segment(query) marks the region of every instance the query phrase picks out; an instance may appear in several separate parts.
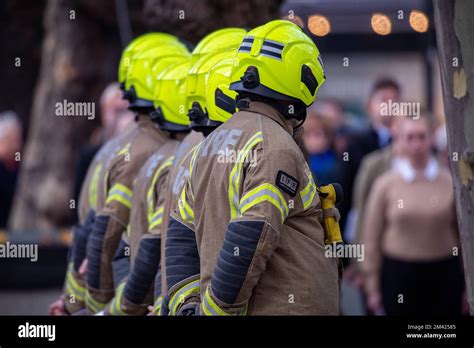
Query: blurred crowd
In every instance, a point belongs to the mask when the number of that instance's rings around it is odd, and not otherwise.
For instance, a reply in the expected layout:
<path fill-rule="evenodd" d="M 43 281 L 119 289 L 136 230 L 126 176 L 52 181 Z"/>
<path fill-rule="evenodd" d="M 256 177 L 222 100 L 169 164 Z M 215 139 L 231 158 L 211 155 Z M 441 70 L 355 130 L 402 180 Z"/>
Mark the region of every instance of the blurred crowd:
<path fill-rule="evenodd" d="M 18 117 L 13 111 L 0 112 L 0 229 L 6 228 L 7 222 L 13 201 L 19 165 L 21 157 L 20 151 L 22 146 L 22 127 Z"/>
<path fill-rule="evenodd" d="M 345 281 L 362 291 L 365 308 L 369 314 L 408 315 L 457 315 L 466 310 L 462 269 L 452 179 L 448 167 L 447 139 L 445 126 L 426 113 L 396 116 L 382 113 L 382 105 L 402 101 L 403 92 L 395 79 L 383 78 L 375 82 L 367 98 L 364 119 L 369 122 L 363 131 L 354 126 L 354 120 L 346 116 L 343 104 L 334 99 L 318 100 L 309 111 L 304 127 L 304 141 L 310 166 L 320 185 L 338 181 L 344 189 L 344 200 L 339 206 L 344 239 L 346 243 L 357 243 L 364 246 L 364 262 L 346 259 Z"/>
<path fill-rule="evenodd" d="M 344 200 L 339 206 L 341 228 L 346 243 L 359 243 L 364 245 L 364 262 L 346 259 L 345 281 L 362 292 L 367 314 L 409 315 L 418 314 L 456 315 L 462 312 L 464 287 L 452 181 L 448 166 L 448 152 L 445 126 L 425 112 L 418 117 L 398 117 L 381 115 L 381 104 L 390 102 L 399 102 L 404 94 L 395 79 L 383 78 L 375 82 L 365 102 L 365 115 L 354 116 L 347 112 L 343 103 L 333 98 L 319 99 L 308 111 L 304 127 L 303 141 L 309 164 L 318 184 L 340 183 L 344 190 Z M 100 101 L 101 124 L 81 150 L 77 166 L 75 191 L 77 198 L 89 164 L 102 143 L 124 130 L 133 119 L 132 113 L 127 110 L 127 102 L 122 99 L 119 84 L 110 84 L 104 91 Z M 22 128 L 17 116 L 12 111 L 0 113 L 0 228 L 5 228 L 12 203 L 19 162 L 17 157 L 22 146 Z"/>

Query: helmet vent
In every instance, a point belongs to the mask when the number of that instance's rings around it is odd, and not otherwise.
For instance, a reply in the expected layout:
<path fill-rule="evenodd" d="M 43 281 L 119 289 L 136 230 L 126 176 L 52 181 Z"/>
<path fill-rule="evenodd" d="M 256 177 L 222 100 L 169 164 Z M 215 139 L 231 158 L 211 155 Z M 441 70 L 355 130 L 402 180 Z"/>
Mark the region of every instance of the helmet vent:
<path fill-rule="evenodd" d="M 215 91 L 215 102 L 216 106 L 227 112 L 231 114 L 235 113 L 236 109 L 235 104 L 235 100 L 232 98 L 226 95 L 221 89 L 217 88 Z"/>
<path fill-rule="evenodd" d="M 315 92 L 318 85 L 318 82 L 316 78 L 309 67 L 303 63 L 301 73 L 301 80 L 306 86 L 313 96 Z"/>

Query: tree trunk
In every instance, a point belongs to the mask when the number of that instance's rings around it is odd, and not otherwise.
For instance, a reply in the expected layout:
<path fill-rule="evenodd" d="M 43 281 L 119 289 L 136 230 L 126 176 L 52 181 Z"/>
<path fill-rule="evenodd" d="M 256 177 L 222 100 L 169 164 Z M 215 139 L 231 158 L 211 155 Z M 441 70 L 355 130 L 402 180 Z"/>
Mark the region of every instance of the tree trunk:
<path fill-rule="evenodd" d="M 48 2 L 45 14 L 45 34 L 42 51 L 40 74 L 34 97 L 28 141 L 21 159 L 21 170 L 12 214 L 10 218 L 10 227 L 14 229 L 50 229 L 67 224 L 70 220 L 74 206 L 71 204 L 75 162 L 77 158 L 78 149 L 98 122 L 97 118 L 91 119 L 86 116 L 60 116 L 56 112 L 56 103 L 72 102 L 83 103 L 92 103 L 97 116 L 99 112 L 98 97 L 107 83 L 116 79 L 116 68 L 120 47 L 118 35 L 113 21 L 105 16 L 114 12 L 109 10 L 110 2 L 52 0 Z"/>
<path fill-rule="evenodd" d="M 437 41 L 441 70 L 444 104 L 448 136 L 448 148 L 451 155 L 450 165 L 453 176 L 457 213 L 462 247 L 462 251 L 470 313 L 474 315 L 474 192 L 473 188 L 474 146 L 474 9 L 474 2 L 470 0 L 434 0 L 434 5 Z"/>

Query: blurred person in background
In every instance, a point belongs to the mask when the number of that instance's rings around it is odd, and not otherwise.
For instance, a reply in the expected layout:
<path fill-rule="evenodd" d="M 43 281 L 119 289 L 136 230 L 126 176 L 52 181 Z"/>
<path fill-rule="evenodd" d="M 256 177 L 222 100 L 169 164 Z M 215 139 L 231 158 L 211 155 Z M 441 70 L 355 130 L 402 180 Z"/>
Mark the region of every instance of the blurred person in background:
<path fill-rule="evenodd" d="M 395 102 L 399 102 L 401 93 L 400 87 L 394 80 L 387 78 L 383 78 L 376 81 L 369 96 L 367 104 L 367 113 L 370 124 L 367 130 L 352 140 L 348 146 L 347 151 L 338 162 L 337 177 L 335 181 L 342 185 L 344 192 L 344 199 L 338 207 L 341 214 L 341 218 L 340 222 L 341 226 L 345 226 L 347 216 L 351 206 L 354 180 L 359 169 L 363 157 L 370 153 L 379 149 L 387 147 L 390 143 L 392 138 L 391 129 L 391 124 L 394 117 L 386 116 L 382 115 L 381 108 L 384 103 Z"/>
<path fill-rule="evenodd" d="M 308 155 L 308 161 L 312 172 L 315 176 L 318 185 L 331 183 L 334 177 L 334 173 L 336 166 L 337 157 L 333 147 L 334 139 L 334 134 L 333 129 L 328 119 L 316 113 L 314 109 L 309 109 L 306 120 L 304 124 L 304 131 L 303 138 L 304 146 Z"/>
<path fill-rule="evenodd" d="M 14 195 L 16 181 L 18 172 L 19 158 L 17 155 L 21 149 L 23 140 L 22 139 L 22 128 L 19 120 L 16 114 L 12 111 L 7 111 L 0 114 L 0 228 L 6 228 L 7 223 Z"/>
<path fill-rule="evenodd" d="M 75 196 L 77 202 L 78 200 L 81 188 L 89 166 L 96 153 L 103 144 L 124 130 L 133 120 L 133 113 L 128 110 L 128 101 L 122 98 L 123 93 L 120 89 L 119 83 L 115 82 L 108 85 L 104 90 L 100 99 L 100 112 L 101 126 L 93 132 L 88 144 L 82 147 L 80 151 L 79 159 L 76 165 Z"/>
<path fill-rule="evenodd" d="M 335 98 L 323 98 L 309 108 L 308 113 L 315 112 L 328 122 L 334 135 L 333 142 L 333 147 L 336 154 L 342 157 L 343 152 L 347 151 L 348 144 L 350 143 L 353 131 L 351 126 L 348 124 L 344 110 L 344 109 L 340 101 Z"/>
<path fill-rule="evenodd" d="M 385 313 L 389 315 L 430 315 L 453 316 L 461 313 L 464 282 L 460 259 L 458 255 L 459 241 L 454 201 L 453 185 L 450 173 L 445 167 L 440 165 L 432 154 L 433 136 L 431 126 L 426 116 L 419 119 L 405 118 L 399 123 L 398 140 L 403 156 L 399 158 L 393 168 L 377 179 L 370 193 L 363 224 L 362 241 L 365 246 L 365 260 L 362 265 L 368 307 L 373 314 Z"/>
<path fill-rule="evenodd" d="M 385 148 L 377 150 L 365 156 L 362 161 L 354 182 L 352 206 L 347 219 L 345 234 L 345 242 L 358 244 L 362 243 L 361 239 L 364 217 L 366 210 L 367 201 L 372 187 L 377 178 L 395 166 L 397 160 L 401 154 L 400 146 L 397 140 L 398 136 L 397 131 L 400 118 L 394 118 L 392 125 L 392 132 L 393 138 L 389 146 Z M 349 260 L 349 265 L 345 268 L 344 276 L 358 291 L 362 290 L 363 284 L 363 279 L 360 268 L 360 263 Z M 365 299 L 361 301 L 365 304 Z"/>
<path fill-rule="evenodd" d="M 333 130 L 336 130 L 344 126 L 346 123 L 344 112 L 344 110 L 341 104 L 337 99 L 333 98 L 324 98 L 320 100 L 310 108 L 312 109 L 323 118 L 326 119 Z"/>
<path fill-rule="evenodd" d="M 91 138 L 91 144 L 100 145 L 120 133 L 123 129 L 127 127 L 134 118 L 133 113 L 128 110 L 128 101 L 123 98 L 123 92 L 121 91 L 119 83 L 115 82 L 108 84 L 100 97 L 101 119 L 102 127 L 98 128 Z"/>
<path fill-rule="evenodd" d="M 359 243 L 362 229 L 362 216 L 364 216 L 368 196 L 373 185 L 377 178 L 393 167 L 401 153 L 400 145 L 397 141 L 397 132 L 401 118 L 394 118 L 391 127 L 392 141 L 387 147 L 374 151 L 363 158 L 354 181 L 352 199 L 352 206 L 349 215 L 348 222 L 346 225 L 346 237 L 349 242 Z"/>

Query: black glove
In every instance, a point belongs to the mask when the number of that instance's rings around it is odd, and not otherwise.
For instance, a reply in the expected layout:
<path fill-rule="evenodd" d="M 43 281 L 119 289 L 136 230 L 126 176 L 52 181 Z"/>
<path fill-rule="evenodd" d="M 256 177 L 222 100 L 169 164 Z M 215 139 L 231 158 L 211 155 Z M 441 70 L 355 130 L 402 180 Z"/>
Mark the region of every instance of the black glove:
<path fill-rule="evenodd" d="M 191 302 L 184 305 L 180 308 L 176 314 L 176 316 L 198 316 L 199 314 L 199 307 L 200 307 L 199 303 L 195 302 Z"/>

